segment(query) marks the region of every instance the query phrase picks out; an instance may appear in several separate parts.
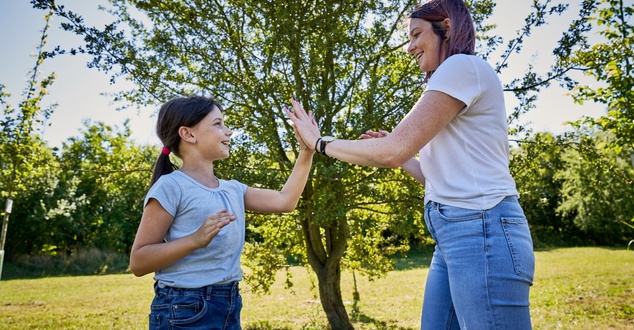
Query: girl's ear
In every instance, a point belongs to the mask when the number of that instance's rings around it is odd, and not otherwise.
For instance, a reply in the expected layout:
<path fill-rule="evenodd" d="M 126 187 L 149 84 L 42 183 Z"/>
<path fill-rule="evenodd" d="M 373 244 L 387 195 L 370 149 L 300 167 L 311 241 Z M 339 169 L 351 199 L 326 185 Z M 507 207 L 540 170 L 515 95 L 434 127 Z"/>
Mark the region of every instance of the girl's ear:
<path fill-rule="evenodd" d="M 183 126 L 181 126 L 178 131 L 181 140 L 191 143 L 195 144 L 196 143 L 196 139 L 194 136 L 191 128 Z"/>

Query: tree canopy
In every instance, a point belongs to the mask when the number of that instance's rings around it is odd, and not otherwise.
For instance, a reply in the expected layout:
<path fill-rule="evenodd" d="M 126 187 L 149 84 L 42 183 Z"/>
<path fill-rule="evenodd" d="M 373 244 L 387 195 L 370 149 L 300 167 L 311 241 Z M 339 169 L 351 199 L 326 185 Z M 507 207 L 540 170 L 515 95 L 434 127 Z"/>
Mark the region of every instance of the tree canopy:
<path fill-rule="evenodd" d="M 217 174 L 227 178 L 234 178 L 252 186 L 281 187 L 289 173 L 298 151 L 292 128 L 281 109 L 294 91 L 305 107 L 314 111 L 323 133 L 343 138 L 355 138 L 367 129 L 391 129 L 409 110 L 422 91 L 422 77 L 402 48 L 406 41 L 403 20 L 416 1 L 312 1 L 194 0 L 190 1 L 110 0 L 113 23 L 94 28 L 79 15 L 50 0 L 31 0 L 35 8 L 51 10 L 64 19 L 63 29 L 84 37 L 84 43 L 73 49 L 54 48 L 43 57 L 83 53 L 92 56 L 88 66 L 109 73 L 113 81 L 127 78 L 135 87 L 117 94 L 116 99 L 139 105 L 162 103 L 177 95 L 202 94 L 214 96 L 227 108 L 227 123 L 236 131 L 231 158 L 217 165 Z M 400 171 L 353 166 L 316 155 L 313 171 L 296 212 L 287 215 L 269 216 L 249 213 L 248 241 L 245 249 L 253 275 L 247 279 L 253 287 L 266 291 L 272 282 L 275 272 L 288 266 L 287 259 L 293 258 L 309 265 L 317 276 L 321 301 L 332 328 L 352 328 L 341 298 L 340 279 L 342 267 L 360 271 L 369 276 L 380 276 L 392 267 L 390 255 L 407 249 L 409 244 L 425 240 L 422 212 L 422 186 Z M 532 109 L 541 89 L 556 81 L 571 89 L 578 85 L 567 73 L 585 68 L 586 61 L 574 60 L 573 54 L 588 48 L 587 36 L 598 1 L 585 0 L 579 13 L 553 51 L 557 61 L 545 72 L 538 72 L 529 64 L 522 76 L 502 83 L 520 102 L 509 118 L 510 123 Z M 100 203 L 80 208 L 90 216 L 92 229 L 103 229 L 109 218 L 99 216 L 100 210 L 111 208 L 121 190 L 108 191 L 98 172 L 109 169 L 106 164 L 115 161 L 104 152 L 117 144 L 101 137 L 108 129 L 99 125 L 88 129 L 83 141 L 73 141 L 65 152 L 74 169 L 91 169 L 73 184 L 75 203 L 83 196 L 98 199 Z M 500 73 L 508 67 L 508 59 L 521 51 L 523 43 L 533 30 L 567 9 L 567 5 L 536 1 L 516 37 L 507 41 L 490 34 L 494 27 L 487 20 L 496 4 L 490 0 L 466 1 L 473 11 L 477 32 L 479 54 L 491 62 L 499 46 L 504 46 L 501 56 L 493 65 Z M 129 224 L 115 230 L 107 239 L 131 240 Z M 558 189 L 560 182 L 554 172 L 543 173 L 556 179 L 546 191 L 551 194 Z M 559 164 L 562 159 L 555 155 L 536 168 L 549 163 Z M 138 153 L 143 151 L 130 147 L 116 154 Z M 552 216 L 554 201 L 542 213 Z M 525 130 L 518 125 L 510 132 L 515 134 Z M 540 201 L 539 194 L 529 200 Z"/>

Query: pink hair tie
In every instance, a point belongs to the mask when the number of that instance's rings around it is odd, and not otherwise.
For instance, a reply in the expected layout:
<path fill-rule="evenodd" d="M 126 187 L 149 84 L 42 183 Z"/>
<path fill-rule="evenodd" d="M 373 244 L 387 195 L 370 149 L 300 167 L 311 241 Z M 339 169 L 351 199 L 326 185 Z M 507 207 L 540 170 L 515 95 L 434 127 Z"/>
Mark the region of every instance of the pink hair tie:
<path fill-rule="evenodd" d="M 162 150 L 162 154 L 169 155 L 171 153 L 171 149 L 164 146 L 163 146 Z"/>

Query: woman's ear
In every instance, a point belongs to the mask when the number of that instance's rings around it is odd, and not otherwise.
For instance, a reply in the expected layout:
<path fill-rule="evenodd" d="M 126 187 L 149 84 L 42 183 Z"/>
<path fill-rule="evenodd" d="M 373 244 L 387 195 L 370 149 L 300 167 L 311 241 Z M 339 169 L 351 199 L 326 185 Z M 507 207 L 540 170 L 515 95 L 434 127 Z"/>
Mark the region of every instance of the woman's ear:
<path fill-rule="evenodd" d="M 445 39 L 448 40 L 451 36 L 451 20 L 448 18 L 447 18 L 443 20 L 442 24 L 445 31 Z"/>
<path fill-rule="evenodd" d="M 191 143 L 195 144 L 196 143 L 196 139 L 194 136 L 191 128 L 185 126 L 181 126 L 178 131 L 181 140 Z"/>

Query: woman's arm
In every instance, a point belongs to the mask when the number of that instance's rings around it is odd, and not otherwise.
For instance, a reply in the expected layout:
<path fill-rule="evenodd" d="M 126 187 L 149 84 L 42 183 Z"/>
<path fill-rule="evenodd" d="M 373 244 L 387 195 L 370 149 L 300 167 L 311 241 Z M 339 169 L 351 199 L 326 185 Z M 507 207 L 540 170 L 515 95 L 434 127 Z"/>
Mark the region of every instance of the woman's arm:
<path fill-rule="evenodd" d="M 409 174 L 416 180 L 424 186 L 425 186 L 425 178 L 420 167 L 420 165 L 419 160 L 413 157 L 401 165 L 401 168 L 407 172 Z"/>
<path fill-rule="evenodd" d="M 164 238 L 173 221 L 173 217 L 166 211 L 156 199 L 150 199 L 144 210 L 140 224 L 130 253 L 130 269 L 138 277 L 167 267 L 191 253 L 197 249 L 208 245 L 215 236 L 219 233 L 220 229 L 235 220 L 234 216 L 225 210 L 209 216 L 197 231 L 185 237 L 169 242 L 164 242 Z"/>
<path fill-rule="evenodd" d="M 389 135 L 383 138 L 377 139 L 348 140 L 336 139 L 328 144 L 326 150 L 327 155 L 346 162 L 367 166 L 396 168 L 408 161 L 444 127 L 448 124 L 461 109 L 465 107 L 464 103 L 442 92 L 434 91 L 426 91 L 410 111 Z M 297 101 L 293 100 L 293 111 L 286 111 L 302 138 L 310 148 L 314 148 L 314 144 L 321 135 L 319 129 Z"/>
<path fill-rule="evenodd" d="M 401 168 L 409 174 L 420 183 L 424 186 L 425 184 L 425 178 L 420 167 L 419 161 L 414 156 L 401 165 Z M 389 135 L 389 132 L 384 130 L 374 131 L 370 130 L 361 135 L 362 140 L 363 139 L 379 138 L 383 138 Z"/>

